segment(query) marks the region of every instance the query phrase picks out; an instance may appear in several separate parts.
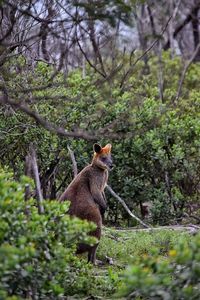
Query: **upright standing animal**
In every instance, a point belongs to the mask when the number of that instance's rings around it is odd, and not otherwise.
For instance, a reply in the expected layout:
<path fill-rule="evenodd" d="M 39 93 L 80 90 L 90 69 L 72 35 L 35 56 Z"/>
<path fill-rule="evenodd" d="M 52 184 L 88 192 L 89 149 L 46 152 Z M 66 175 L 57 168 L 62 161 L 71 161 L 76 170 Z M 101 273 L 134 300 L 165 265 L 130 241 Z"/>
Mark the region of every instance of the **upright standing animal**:
<path fill-rule="evenodd" d="M 102 147 L 98 144 L 94 144 L 93 148 L 94 150 L 94 155 L 91 164 L 85 167 L 74 179 L 69 185 L 65 191 L 61 196 L 59 200 L 62 201 L 68 200 L 71 202 L 69 210 L 69 214 L 95 223 L 97 227 L 95 231 L 91 232 L 91 235 L 96 237 L 99 241 L 101 237 L 102 217 L 106 209 L 107 204 L 104 192 L 105 187 L 107 183 L 108 177 L 108 170 L 111 170 L 113 166 L 112 162 L 111 153 L 111 144 L 108 144 L 104 147 Z M 88 252 L 88 262 L 95 264 L 96 258 L 96 252 L 99 242 L 96 245 L 92 246 L 84 244 L 79 245 L 77 252 L 78 253 Z"/>

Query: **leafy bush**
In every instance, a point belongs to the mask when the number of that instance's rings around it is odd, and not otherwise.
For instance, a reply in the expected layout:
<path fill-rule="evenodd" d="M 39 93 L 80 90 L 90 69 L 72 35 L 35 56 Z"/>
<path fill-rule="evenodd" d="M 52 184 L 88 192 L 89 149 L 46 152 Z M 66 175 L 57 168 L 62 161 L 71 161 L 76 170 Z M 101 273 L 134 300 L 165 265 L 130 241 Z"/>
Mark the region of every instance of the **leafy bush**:
<path fill-rule="evenodd" d="M 179 57 L 171 58 L 170 53 L 164 52 L 162 61 L 163 71 L 163 99 L 159 99 L 157 57 L 152 56 L 148 62 L 150 72 L 144 76 L 142 60 L 135 67 L 134 72 L 124 84 L 122 90 L 120 86 L 124 71 L 119 71 L 114 78 L 103 84 L 98 84 L 99 78 L 87 65 L 87 75 L 83 79 L 81 70 L 77 69 L 69 73 L 67 77 L 60 71 L 54 80 L 56 85 L 45 89 L 39 89 L 40 83 L 49 84 L 51 67 L 43 62 L 38 62 L 32 69 L 26 64 L 26 60 L 22 56 L 7 62 L 6 73 L 10 70 L 13 76 L 6 76 L 8 82 L 10 98 L 17 101 L 27 101 L 28 105 L 50 121 L 71 131 L 75 131 L 79 128 L 93 132 L 100 132 L 102 144 L 109 142 L 113 143 L 113 156 L 116 167 L 109 177 L 109 181 L 115 191 L 123 197 L 129 207 L 139 213 L 139 205 L 144 202 L 151 202 L 153 223 L 167 224 L 173 221 L 180 221 L 189 204 L 196 203 L 199 197 L 199 179 L 200 157 L 199 153 L 200 139 L 200 112 L 198 78 L 200 67 L 197 63 L 190 66 L 185 78 L 181 96 L 178 102 L 173 101 L 176 93 L 182 65 Z M 8 107 L 3 107 L 0 111 L 0 127 L 1 137 L 0 150 L 1 156 L 0 161 L 2 165 L 7 165 L 12 168 L 17 179 L 24 171 L 24 162 L 30 142 L 35 141 L 44 197 L 47 198 L 54 194 L 61 192 L 73 178 L 71 164 L 68 154 L 68 144 L 75 153 L 79 171 L 91 160 L 93 142 L 71 139 L 63 139 L 53 135 L 37 124 L 29 117 L 20 112 L 14 112 Z M 108 220 L 118 224 L 128 220 L 128 215 L 120 209 L 113 198 L 109 197 L 109 202 Z M 24 93 L 22 87 L 29 88 L 34 90 L 32 94 Z M 119 139 L 109 138 L 109 133 L 118 135 Z M 50 170 L 56 176 L 49 176 Z"/>
<path fill-rule="evenodd" d="M 44 299 L 61 299 L 72 295 L 74 299 L 80 299 L 86 295 L 96 296 L 112 299 L 114 292 L 120 289 L 120 293 L 116 297 L 130 296 L 134 298 L 138 295 L 144 297 L 149 296 L 153 299 L 165 296 L 169 298 L 158 298 L 159 299 L 186 299 L 191 296 L 198 300 L 199 293 L 196 287 L 199 283 L 199 237 L 191 239 L 188 234 L 168 231 L 144 232 L 133 232 L 129 230 L 118 231 L 108 228 L 104 229 L 105 235 L 101 241 L 98 253 L 99 258 L 104 258 L 105 254 L 114 258 L 115 266 L 99 269 L 91 267 L 85 260 L 75 256 L 76 243 L 82 241 L 95 242 L 87 236 L 87 232 L 93 229 L 93 225 L 77 219 L 70 219 L 66 212 L 69 203 L 59 203 L 55 201 L 44 201 L 45 214 L 39 215 L 33 198 L 29 203 L 24 201 L 24 189 L 26 185 L 31 183 L 26 178 L 22 178 L 20 183 L 14 182 L 10 173 L 0 172 L 0 210 L 1 214 L 0 225 L 0 299 L 19 299 L 23 298 Z M 134 260 L 134 266 L 127 269 L 125 277 L 121 276 L 125 266 Z M 180 238 L 182 241 L 180 245 L 171 250 Z M 165 255 L 170 255 L 169 261 Z"/>
<path fill-rule="evenodd" d="M 184 241 L 180 241 L 173 249 L 169 251 L 169 259 L 161 257 L 158 248 L 152 249 L 150 255 L 145 255 L 136 258 L 133 265 L 129 266 L 124 275 L 121 291 L 117 296 L 124 296 L 128 299 L 161 299 L 165 300 L 170 299 L 181 299 L 185 300 L 190 299 L 200 299 L 200 255 L 199 251 L 200 243 L 200 235 L 197 235 L 189 244 Z"/>
<path fill-rule="evenodd" d="M 45 214 L 39 215 L 38 210 L 33 199 L 25 203 L 24 198 L 24 187 L 28 183 L 27 178 L 22 178 L 20 183 L 14 182 L 10 173 L 0 172 L 0 211 L 1 215 L 0 224 L 0 298 L 4 299 L 8 296 L 18 296 L 22 298 L 45 299 L 55 299 L 63 295 L 87 294 L 94 284 L 95 278 L 91 276 L 90 281 L 88 278 L 91 271 L 91 266 L 86 261 L 76 257 L 75 252 L 77 242 L 81 242 L 94 243 L 94 238 L 88 236 L 87 233 L 96 227 L 86 222 L 76 218 L 72 219 L 66 214 L 68 207 L 68 203 L 59 203 L 56 201 L 44 201 Z"/>

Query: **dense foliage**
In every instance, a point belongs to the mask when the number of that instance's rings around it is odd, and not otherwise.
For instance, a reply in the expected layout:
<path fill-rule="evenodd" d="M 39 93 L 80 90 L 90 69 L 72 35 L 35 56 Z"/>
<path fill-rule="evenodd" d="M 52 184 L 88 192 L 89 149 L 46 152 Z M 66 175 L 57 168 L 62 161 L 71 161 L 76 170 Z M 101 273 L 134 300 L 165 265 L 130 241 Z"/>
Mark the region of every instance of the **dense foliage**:
<path fill-rule="evenodd" d="M 0 31 L 0 251 L 0 299 L 6 300 L 25 299 L 104 299 L 142 299 L 147 300 L 200 299 L 200 236 L 190 236 L 185 230 L 178 232 L 167 229 L 175 224 L 200 223 L 200 206 L 199 202 L 200 182 L 200 64 L 199 1 L 156 1 L 134 0 L 128 1 L 114 0 L 110 1 L 18 0 L 0 1 L 1 26 Z M 74 152 L 79 171 L 91 161 L 93 142 L 111 143 L 115 167 L 109 178 L 109 183 L 117 194 L 123 198 L 130 209 L 147 223 L 171 226 L 144 231 L 125 227 L 138 225 L 112 196 L 107 192 L 108 205 L 103 232 L 97 255 L 104 262 L 115 262 L 112 266 L 92 266 L 86 263 L 86 255 L 76 256 L 76 245 L 80 242 L 94 243 L 95 239 L 88 235 L 95 225 L 66 215 L 69 204 L 55 201 L 74 177 L 74 162 L 70 154 Z M 198 231 L 199 226 L 191 225 L 193 230 Z M 39 178 L 37 178 L 37 163 L 39 168 Z M 35 180 L 35 187 L 31 178 Z"/>
<path fill-rule="evenodd" d="M 169 251 L 169 260 L 160 256 L 160 250 L 157 248 L 151 249 L 152 253 L 149 255 L 145 255 L 142 257 L 138 256 L 134 262 L 134 265 L 130 266 L 125 273 L 123 281 L 123 287 L 121 290 L 121 296 L 126 296 L 126 299 L 161 299 L 165 300 L 170 299 L 181 299 L 185 300 L 190 299 L 198 300 L 200 296 L 200 256 L 199 252 L 200 242 L 200 235 L 197 235 L 193 241 L 189 244 L 182 241 L 177 244 L 175 248 Z"/>
<path fill-rule="evenodd" d="M 22 56 L 8 63 L 4 71 L 4 77 L 9 87 L 9 97 L 28 103 L 33 110 L 37 111 L 47 119 L 71 131 L 81 128 L 99 134 L 101 143 L 109 142 L 113 143 L 113 156 L 116 167 L 110 175 L 110 183 L 115 191 L 124 198 L 130 208 L 137 211 L 139 204 L 146 202 L 151 203 L 151 211 L 153 223 L 167 224 L 170 220 L 181 221 L 185 213 L 191 210 L 196 205 L 199 194 L 200 123 L 199 84 L 200 67 L 197 63 L 191 66 L 185 79 L 181 96 L 177 102 L 175 99 L 181 65 L 179 56 L 171 60 L 169 53 L 163 53 L 163 97 L 161 101 L 157 80 L 157 59 L 153 56 L 149 61 L 149 72 L 145 74 L 143 62 L 138 63 L 135 67 L 134 74 L 130 76 L 127 83 L 120 88 L 121 79 L 123 74 L 119 73 L 110 83 L 100 83 L 98 76 L 88 67 L 87 74 L 84 78 L 79 70 L 73 71 L 65 80 L 65 75 L 61 72 L 57 75 L 53 87 L 49 86 L 50 75 L 52 71 L 51 66 L 39 61 L 32 69 Z M 24 172 L 24 162 L 30 142 L 34 142 L 36 147 L 44 197 L 55 199 L 58 195 L 73 178 L 72 169 L 67 148 L 68 144 L 74 152 L 80 171 L 92 158 L 92 141 L 75 140 L 57 137 L 38 125 L 29 117 L 8 107 L 2 107 L 0 113 L 0 129 L 1 133 L 0 156 L 1 165 L 8 165 L 13 169 L 16 179 Z M 108 194 L 109 202 L 109 208 L 107 220 L 116 224 L 129 218 L 126 213 L 119 209 L 119 205 Z M 23 90 L 29 90 L 24 98 Z M 41 81 L 46 88 L 41 90 Z"/>
<path fill-rule="evenodd" d="M 14 181 L 10 173 L 1 170 L 0 177 L 0 209 L 1 213 L 0 228 L 0 299 L 63 299 L 67 296 L 73 295 L 73 299 L 82 299 L 87 295 L 92 297 L 97 296 L 112 299 L 113 297 L 118 299 L 125 296 L 134 299 L 141 296 L 162 299 L 172 299 L 192 297 L 192 299 L 199 299 L 199 236 L 191 237 L 186 233 L 177 233 L 173 231 L 161 230 L 150 232 L 132 232 L 132 230 L 117 230 L 110 228 L 104 228 L 104 233 L 98 251 L 98 257 L 105 262 L 105 255 L 113 257 L 114 265 L 109 267 L 95 268 L 86 263 L 86 257 L 75 256 L 76 243 L 81 241 L 94 242 L 87 234 L 94 226 L 78 219 L 70 219 L 66 212 L 69 203 L 60 203 L 56 201 L 44 201 L 45 213 L 39 214 L 33 198 L 28 201 L 24 201 L 24 189 L 27 184 L 31 184 L 30 180 L 24 177 L 18 182 Z M 128 270 L 123 271 L 128 264 Z"/>
<path fill-rule="evenodd" d="M 45 201 L 45 214 L 39 216 L 37 208 L 33 200 L 30 200 L 27 204 L 24 200 L 24 187 L 28 183 L 26 178 L 23 178 L 20 184 L 14 181 L 9 173 L 1 172 L 0 177 L 0 209 L 1 213 L 0 226 L 0 299 L 6 299 L 6 296 L 16 295 L 22 298 L 43 299 L 55 299 L 61 297 L 62 295 L 87 294 L 94 284 L 95 278 L 88 281 L 88 277 L 91 272 L 91 267 L 83 260 L 75 256 L 76 243 L 82 241 L 93 243 L 94 239 L 88 237 L 87 232 L 94 228 L 94 224 L 88 224 L 84 221 L 77 219 L 71 220 L 66 211 L 68 207 L 68 203 L 60 203 L 53 201 Z"/>

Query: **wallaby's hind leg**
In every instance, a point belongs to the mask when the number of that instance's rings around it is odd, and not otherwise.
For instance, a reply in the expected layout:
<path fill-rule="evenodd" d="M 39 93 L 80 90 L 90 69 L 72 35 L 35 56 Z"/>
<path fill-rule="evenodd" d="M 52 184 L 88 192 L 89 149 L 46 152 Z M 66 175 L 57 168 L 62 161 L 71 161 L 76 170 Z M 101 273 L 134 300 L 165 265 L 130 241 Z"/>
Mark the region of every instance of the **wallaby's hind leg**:
<path fill-rule="evenodd" d="M 97 243 L 96 245 L 95 245 L 92 247 L 91 248 L 88 252 L 88 262 L 90 262 L 95 265 L 96 261 L 96 253 L 98 245 Z"/>
<path fill-rule="evenodd" d="M 96 259 L 96 253 L 98 245 L 97 243 L 95 246 L 91 247 L 91 248 L 88 253 L 88 262 L 90 262 L 94 265 L 101 266 L 103 265 L 103 262 L 100 260 Z"/>

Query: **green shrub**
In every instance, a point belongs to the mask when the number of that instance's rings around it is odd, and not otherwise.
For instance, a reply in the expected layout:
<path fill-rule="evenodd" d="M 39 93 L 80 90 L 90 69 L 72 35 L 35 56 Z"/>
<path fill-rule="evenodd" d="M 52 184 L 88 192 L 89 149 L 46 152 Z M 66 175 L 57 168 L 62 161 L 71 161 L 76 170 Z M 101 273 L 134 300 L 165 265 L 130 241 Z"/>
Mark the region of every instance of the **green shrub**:
<path fill-rule="evenodd" d="M 63 295 L 87 294 L 94 284 L 95 278 L 91 276 L 90 280 L 88 280 L 91 270 L 91 266 L 83 259 L 75 256 L 76 242 L 83 242 L 94 243 L 95 239 L 86 234 L 96 226 L 76 218 L 72 219 L 66 214 L 68 207 L 68 203 L 59 203 L 56 201 L 44 201 L 45 214 L 39 215 L 38 210 L 33 199 L 29 202 L 25 204 L 24 197 L 24 189 L 28 179 L 23 178 L 20 183 L 15 182 L 10 174 L 1 171 L 0 176 L 0 212 L 1 216 L 0 223 L 0 299 L 6 299 L 7 296 L 17 296 L 21 298 L 46 299 L 56 299 Z M 25 214 L 28 209 L 29 214 Z"/>
<path fill-rule="evenodd" d="M 200 67 L 198 63 L 192 64 L 188 70 L 184 80 L 181 96 L 177 102 L 174 101 L 182 67 L 180 57 L 171 58 L 170 53 L 164 51 L 162 60 L 163 74 L 163 99 L 159 99 L 158 80 L 158 63 L 156 55 L 148 58 L 149 74 L 144 75 L 142 60 L 135 66 L 134 71 L 121 90 L 120 86 L 122 78 L 127 65 L 112 78 L 103 84 L 97 84 L 99 77 L 87 66 L 87 76 L 83 78 L 81 70 L 77 69 L 69 72 L 67 79 L 61 70 L 55 79 L 55 85 L 43 90 L 39 86 L 48 84 L 51 80 L 51 67 L 43 62 L 39 62 L 31 69 L 23 56 L 11 60 L 6 63 L 6 71 L 13 76 L 7 76 L 8 96 L 15 101 L 27 101 L 27 105 L 49 121 L 70 131 L 75 131 L 79 128 L 100 135 L 102 144 L 109 142 L 113 144 L 112 152 L 116 167 L 110 175 L 109 182 L 113 188 L 126 202 L 130 209 L 139 214 L 139 204 L 146 202 L 151 202 L 153 223 L 168 224 L 172 221 L 180 222 L 186 209 L 189 213 L 188 207 L 196 203 L 199 197 L 198 185 L 199 181 L 200 155 L 200 94 L 197 77 L 200 72 Z M 16 179 L 24 172 L 24 162 L 30 142 L 35 141 L 35 145 L 40 172 L 44 198 L 55 198 L 56 192 L 61 192 L 73 178 L 71 163 L 68 153 L 67 146 L 71 147 L 75 154 L 79 171 L 91 161 L 93 141 L 89 141 L 70 139 L 64 139 L 52 134 L 36 123 L 32 118 L 21 112 L 13 110 L 6 106 L 0 110 L 0 154 L 0 163 L 13 169 Z M 112 223 L 124 224 L 129 218 L 127 213 L 120 209 L 116 200 L 109 196 L 109 208 L 107 218 Z M 30 94 L 22 91 L 24 86 L 33 89 L 32 98 L 30 102 Z M 120 137 L 115 140 L 110 134 Z M 49 176 L 50 171 L 56 176 Z"/>
<path fill-rule="evenodd" d="M 190 299 L 200 299 L 200 254 L 199 250 L 200 244 L 200 235 L 198 235 L 189 243 L 180 240 L 176 247 L 168 252 L 169 258 L 160 257 L 159 248 L 152 249 L 150 255 L 145 255 L 136 259 L 133 265 L 129 266 L 124 275 L 123 280 L 122 287 L 119 294 L 116 296 L 124 296 L 128 299 L 164 299 L 162 300 L 181 299 L 185 300 Z"/>

